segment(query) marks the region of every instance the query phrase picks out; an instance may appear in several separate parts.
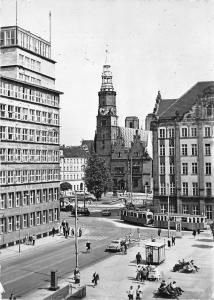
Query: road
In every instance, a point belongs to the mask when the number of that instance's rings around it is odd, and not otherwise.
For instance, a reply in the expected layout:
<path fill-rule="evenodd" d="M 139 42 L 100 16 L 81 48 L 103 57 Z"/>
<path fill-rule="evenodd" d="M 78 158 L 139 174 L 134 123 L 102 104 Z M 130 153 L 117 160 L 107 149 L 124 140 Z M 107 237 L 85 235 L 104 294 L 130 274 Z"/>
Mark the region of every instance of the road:
<path fill-rule="evenodd" d="M 65 239 L 61 236 L 56 243 L 45 244 L 42 246 L 33 248 L 29 251 L 21 253 L 9 259 L 1 260 L 1 281 L 5 289 L 7 298 L 12 292 L 17 296 L 20 297 L 32 290 L 43 287 L 50 282 L 50 270 L 57 270 L 60 277 L 64 277 L 75 269 L 75 247 L 73 238 Z M 79 217 L 79 224 L 83 229 L 83 237 L 79 241 L 79 262 L 80 270 L 86 267 L 106 258 L 110 255 L 115 255 L 104 251 L 105 247 L 111 240 L 119 237 L 123 237 L 130 232 L 130 229 L 116 226 L 113 222 L 109 222 L 107 218 L 85 217 Z M 151 236 L 153 231 L 157 229 L 150 230 L 152 229 L 141 228 L 141 235 L 146 237 Z M 85 249 L 86 240 L 90 240 L 92 244 L 92 252 L 86 254 Z M 71 227 L 74 227 L 74 218 L 68 216 L 68 213 L 64 213 L 64 216 L 69 223 Z M 136 229 L 132 229 L 133 232 L 137 238 L 137 235 Z"/>

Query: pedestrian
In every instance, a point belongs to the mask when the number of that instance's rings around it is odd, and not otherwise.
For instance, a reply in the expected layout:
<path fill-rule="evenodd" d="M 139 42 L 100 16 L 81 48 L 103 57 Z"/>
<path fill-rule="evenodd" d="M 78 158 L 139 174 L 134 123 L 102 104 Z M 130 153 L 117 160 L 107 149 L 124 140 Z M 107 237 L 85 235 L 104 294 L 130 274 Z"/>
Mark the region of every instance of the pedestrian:
<path fill-rule="evenodd" d="M 52 231 L 52 235 L 54 238 L 55 232 L 55 228 L 53 226 Z"/>
<path fill-rule="evenodd" d="M 140 286 L 139 284 L 136 290 L 136 300 L 141 300 L 142 298 L 142 291 Z"/>
<path fill-rule="evenodd" d="M 160 237 L 161 233 L 161 228 L 158 228 L 158 237 Z"/>
<path fill-rule="evenodd" d="M 141 262 L 142 258 L 142 257 L 139 251 L 136 255 L 136 260 L 138 266 Z"/>
<path fill-rule="evenodd" d="M 33 243 L 33 247 L 35 245 L 36 237 L 34 234 L 32 237 Z"/>
<path fill-rule="evenodd" d="M 134 293 L 133 286 L 130 286 L 130 288 L 128 292 L 128 298 L 129 300 L 133 300 L 134 298 Z"/>
<path fill-rule="evenodd" d="M 194 229 L 192 234 L 194 237 L 195 239 L 196 233 L 196 229 L 195 231 Z"/>
<path fill-rule="evenodd" d="M 95 287 L 98 283 L 99 278 L 99 274 L 95 272 L 94 273 L 92 279 L 92 284 L 93 282 Z"/>
<path fill-rule="evenodd" d="M 127 243 L 125 241 L 124 246 L 124 254 L 127 254 Z"/>
<path fill-rule="evenodd" d="M 91 244 L 88 240 L 86 243 L 86 251 L 89 252 L 91 251 Z"/>
<path fill-rule="evenodd" d="M 72 238 L 74 235 L 74 229 L 72 227 L 71 232 Z"/>
<path fill-rule="evenodd" d="M 170 249 L 171 246 L 171 242 L 169 238 L 168 240 L 168 246 Z"/>
<path fill-rule="evenodd" d="M 197 233 L 200 234 L 200 229 L 197 229 Z"/>
<path fill-rule="evenodd" d="M 82 235 L 82 230 L 80 226 L 79 231 L 79 237 L 83 236 Z"/>
<path fill-rule="evenodd" d="M 16 298 L 14 294 L 12 292 L 9 299 L 10 300 L 16 300 Z"/>
<path fill-rule="evenodd" d="M 173 235 L 171 239 L 172 239 L 172 246 L 175 246 L 175 237 Z"/>

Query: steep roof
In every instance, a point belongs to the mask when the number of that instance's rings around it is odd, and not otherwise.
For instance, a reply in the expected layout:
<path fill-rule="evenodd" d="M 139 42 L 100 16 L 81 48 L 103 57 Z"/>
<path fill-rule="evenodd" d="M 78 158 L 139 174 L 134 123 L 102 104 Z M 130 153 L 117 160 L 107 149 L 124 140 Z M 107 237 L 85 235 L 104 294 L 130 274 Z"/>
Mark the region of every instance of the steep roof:
<path fill-rule="evenodd" d="M 176 116 L 176 111 L 180 116 L 184 115 L 187 111 L 189 111 L 196 101 L 198 96 L 202 96 L 203 94 L 204 89 L 211 86 L 214 87 L 214 81 L 207 81 L 203 82 L 199 82 L 187 91 L 184 95 L 177 99 L 162 100 L 160 101 L 157 113 L 158 116 L 163 118 L 174 117 Z"/>
<path fill-rule="evenodd" d="M 63 156 L 67 158 L 86 158 L 90 155 L 84 150 L 83 150 L 81 146 L 72 146 L 68 147 L 63 147 L 59 149 L 63 150 Z"/>

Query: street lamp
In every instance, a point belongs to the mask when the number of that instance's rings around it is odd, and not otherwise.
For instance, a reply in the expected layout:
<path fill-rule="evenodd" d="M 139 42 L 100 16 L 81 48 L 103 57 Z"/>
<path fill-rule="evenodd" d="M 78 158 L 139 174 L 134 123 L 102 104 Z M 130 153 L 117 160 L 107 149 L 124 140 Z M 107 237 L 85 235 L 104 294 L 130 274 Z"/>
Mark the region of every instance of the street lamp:
<path fill-rule="evenodd" d="M 169 188 L 169 183 L 167 183 L 168 198 L 168 239 L 170 236 L 170 223 L 169 210 L 169 191 L 170 193 Z"/>
<path fill-rule="evenodd" d="M 77 194 L 75 190 L 75 258 L 76 266 L 76 270 L 79 269 L 78 258 L 78 240 L 77 227 L 78 229 L 77 224 L 78 226 L 77 221 Z"/>

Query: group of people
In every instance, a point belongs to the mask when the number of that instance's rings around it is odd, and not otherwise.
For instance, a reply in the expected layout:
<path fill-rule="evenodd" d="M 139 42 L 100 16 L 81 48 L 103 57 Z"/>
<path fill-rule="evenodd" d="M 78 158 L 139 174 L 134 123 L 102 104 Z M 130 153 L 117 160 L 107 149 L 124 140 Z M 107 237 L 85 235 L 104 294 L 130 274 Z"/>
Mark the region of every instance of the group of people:
<path fill-rule="evenodd" d="M 29 235 L 25 236 L 24 241 L 25 244 L 28 245 L 33 245 L 34 246 L 35 245 L 36 237 L 34 234 L 33 235 Z"/>
<path fill-rule="evenodd" d="M 176 281 L 174 281 L 170 283 L 167 285 L 165 281 L 166 280 L 162 280 L 162 281 L 159 288 L 158 287 L 158 291 L 159 293 L 171 296 L 179 296 L 184 292 L 181 288 L 176 286 Z"/>
<path fill-rule="evenodd" d="M 127 291 L 128 295 L 128 299 L 130 300 L 133 300 L 134 299 L 134 295 L 136 296 L 135 298 L 136 300 L 140 300 L 143 299 L 143 292 L 140 285 L 138 285 L 136 290 L 134 292 L 134 290 L 133 286 L 130 286 L 128 293 Z"/>
<path fill-rule="evenodd" d="M 200 234 L 200 229 L 197 229 L 197 233 L 196 230 L 193 230 L 192 234 L 195 239 L 196 233 Z"/>
<path fill-rule="evenodd" d="M 61 224 L 61 231 L 65 237 L 66 238 L 68 238 L 68 236 L 74 237 L 75 232 L 73 228 L 70 228 L 68 222 L 64 220 L 63 220 Z M 81 237 L 82 235 L 82 229 L 80 226 L 78 229 L 78 237 Z M 53 229 L 52 232 L 53 234 Z"/>
<path fill-rule="evenodd" d="M 194 260 L 186 261 L 184 259 L 182 260 L 178 260 L 178 263 L 173 267 L 173 271 L 188 272 L 198 272 L 199 268 L 199 267 L 194 264 Z"/>

